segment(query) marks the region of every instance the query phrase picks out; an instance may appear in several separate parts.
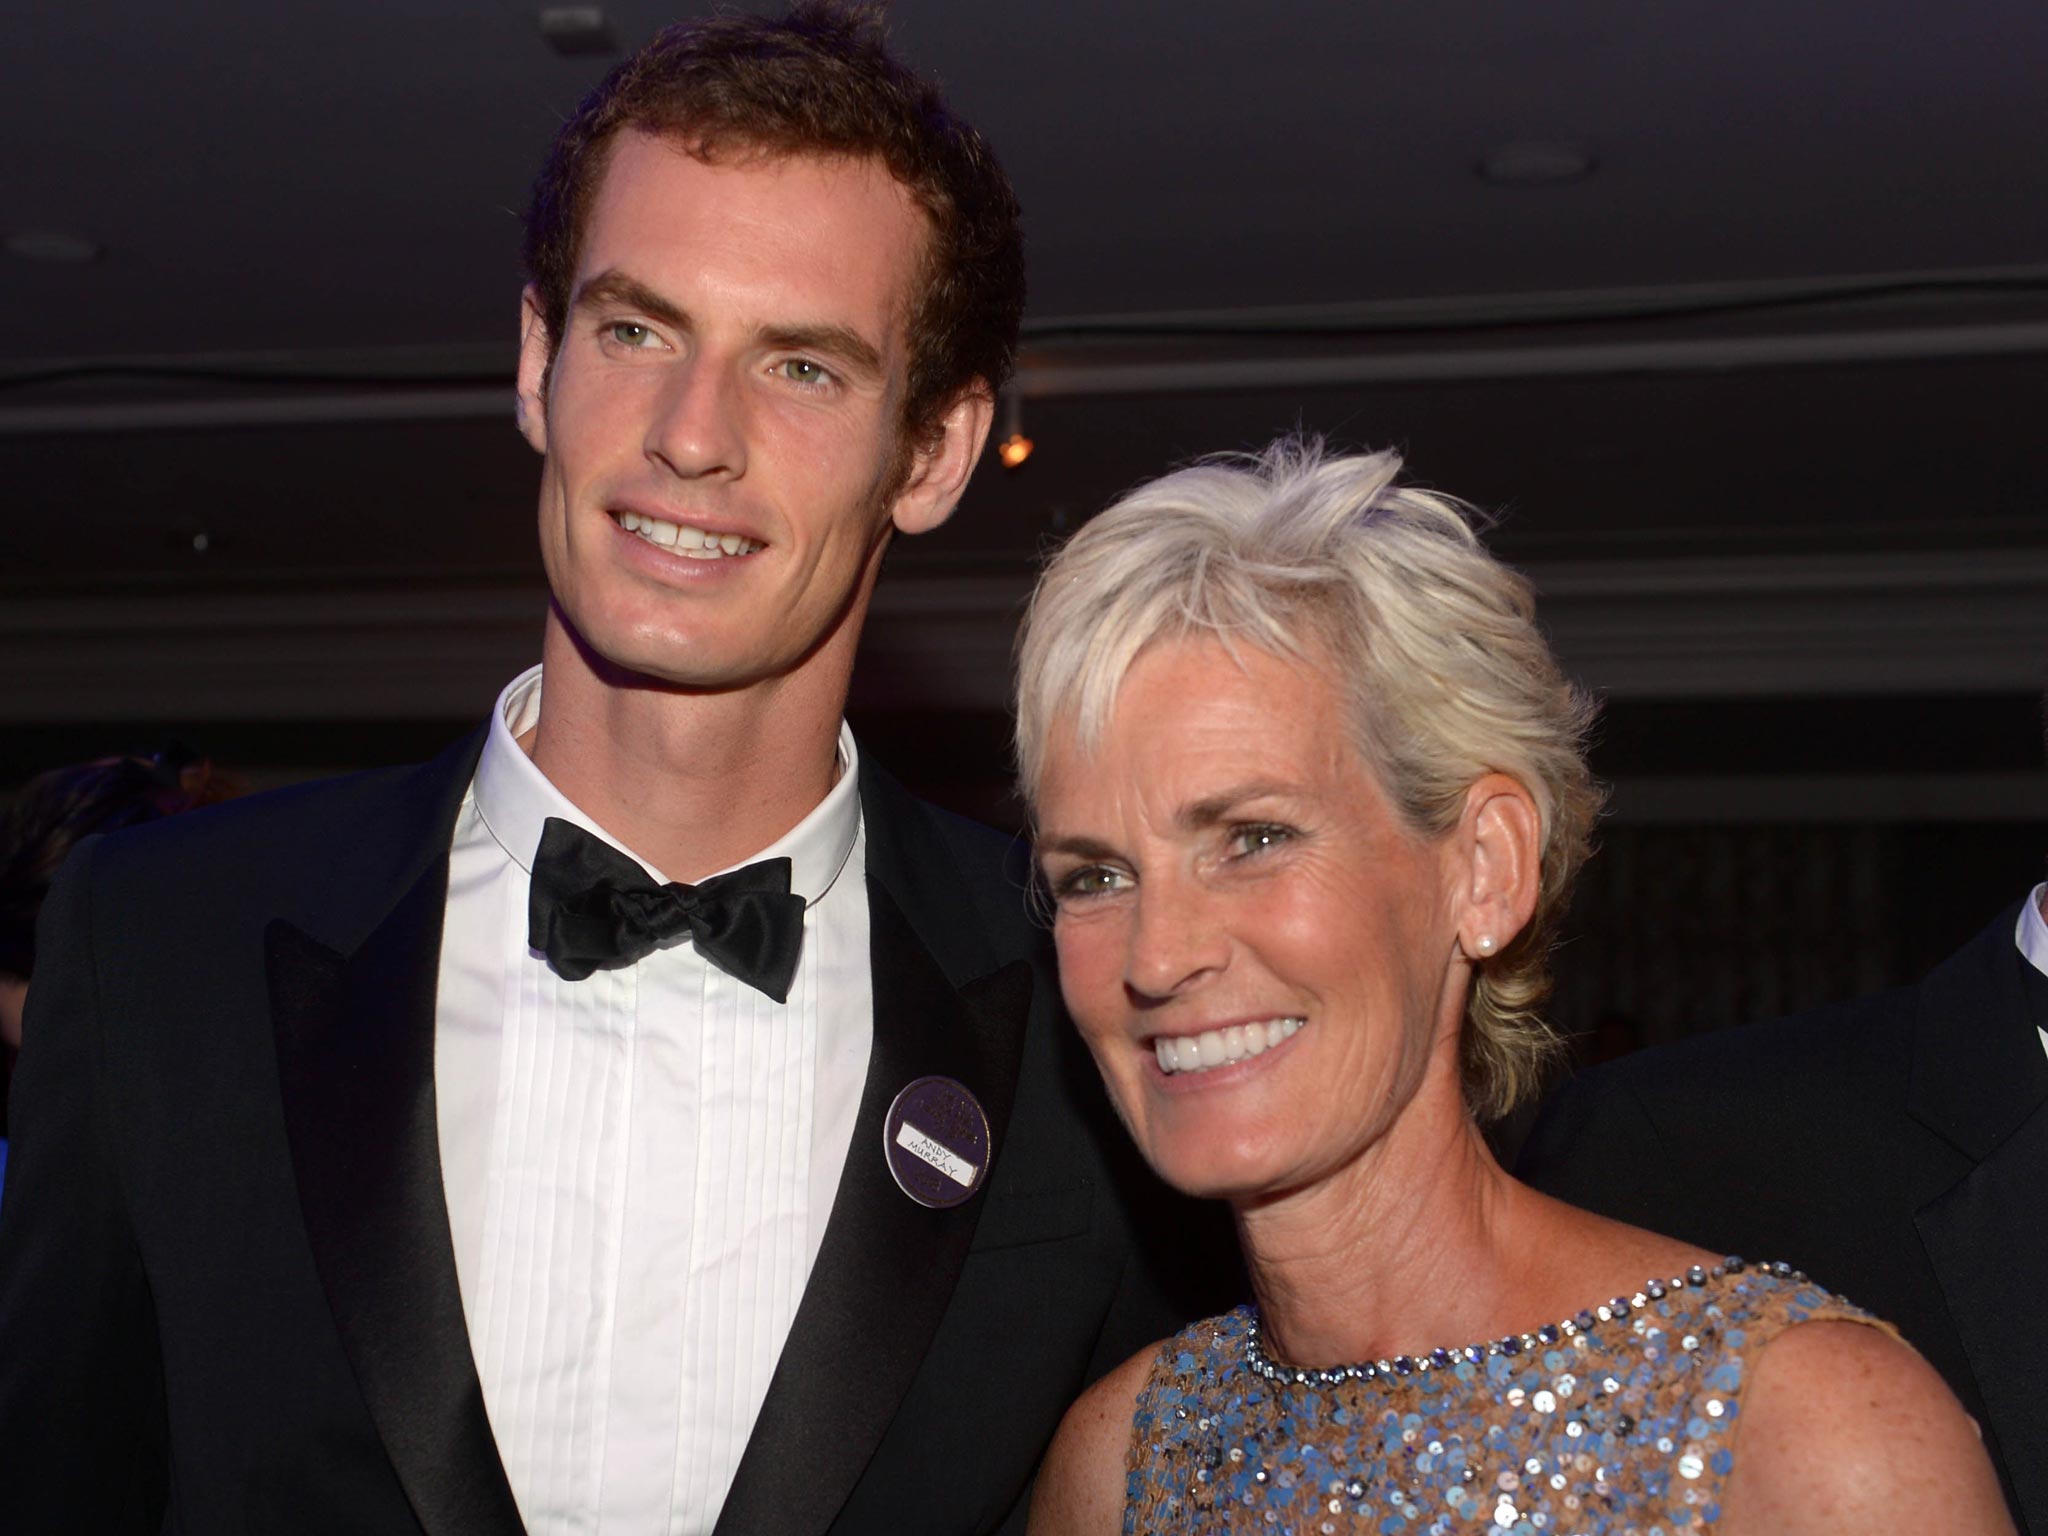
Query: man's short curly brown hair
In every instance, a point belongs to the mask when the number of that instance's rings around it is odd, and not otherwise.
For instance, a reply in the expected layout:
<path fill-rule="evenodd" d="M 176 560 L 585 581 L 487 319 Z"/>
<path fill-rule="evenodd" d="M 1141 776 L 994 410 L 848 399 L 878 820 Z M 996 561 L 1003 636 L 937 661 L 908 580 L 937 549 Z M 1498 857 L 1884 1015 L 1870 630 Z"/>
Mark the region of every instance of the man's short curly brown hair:
<path fill-rule="evenodd" d="M 878 7 L 811 2 L 778 19 L 730 15 L 672 25 L 612 71 L 561 129 L 532 194 L 524 256 L 553 349 L 563 334 L 587 215 L 620 131 L 637 130 L 678 143 L 703 161 L 731 155 L 846 157 L 879 161 L 925 210 L 933 229 L 907 328 L 911 361 L 901 424 L 909 441 L 932 442 L 952 404 L 967 390 L 984 386 L 993 396 L 1011 373 L 1024 301 L 1024 265 L 1018 204 L 1006 174 L 981 136 L 947 109 L 937 90 L 889 54 Z"/>

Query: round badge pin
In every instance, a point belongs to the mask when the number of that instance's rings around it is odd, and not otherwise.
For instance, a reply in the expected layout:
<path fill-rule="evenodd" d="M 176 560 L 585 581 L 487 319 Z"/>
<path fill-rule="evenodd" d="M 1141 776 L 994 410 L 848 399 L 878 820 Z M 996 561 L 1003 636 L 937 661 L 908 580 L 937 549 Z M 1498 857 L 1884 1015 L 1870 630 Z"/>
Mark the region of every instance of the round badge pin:
<path fill-rule="evenodd" d="M 940 1209 L 960 1205 L 978 1190 L 988 1167 L 990 1135 L 986 1115 L 973 1093 L 955 1079 L 934 1075 L 916 1079 L 897 1093 L 884 1122 L 884 1152 L 891 1175 L 904 1194 L 920 1205 Z"/>

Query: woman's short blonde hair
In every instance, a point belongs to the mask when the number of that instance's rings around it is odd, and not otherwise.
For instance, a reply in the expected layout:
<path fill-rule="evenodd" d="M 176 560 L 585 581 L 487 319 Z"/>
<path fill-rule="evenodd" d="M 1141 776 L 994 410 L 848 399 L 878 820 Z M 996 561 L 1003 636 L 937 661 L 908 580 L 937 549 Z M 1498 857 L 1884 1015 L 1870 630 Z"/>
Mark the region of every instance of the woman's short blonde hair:
<path fill-rule="evenodd" d="M 1050 560 L 1028 608 L 1020 638 L 1016 745 L 1023 792 L 1035 804 L 1052 729 L 1063 726 L 1085 752 L 1100 739 L 1124 676 L 1146 646 L 1200 634 L 1323 668 L 1348 707 L 1352 738 L 1374 778 L 1413 833 L 1439 837 L 1457 824 L 1469 785 L 1490 771 L 1510 775 L 1529 791 L 1541 814 L 1540 896 L 1531 923 L 1504 948 L 1478 961 L 1460 1049 L 1467 1103 L 1480 1120 L 1498 1119 L 1530 1095 L 1562 1043 L 1536 1011 L 1551 988 L 1547 959 L 1602 801 L 1584 754 L 1595 705 L 1563 675 L 1536 623 L 1531 585 L 1485 550 L 1468 506 L 1397 482 L 1397 454 L 1332 455 L 1317 441 L 1288 437 L 1257 455 L 1210 459 L 1138 487 L 1086 525 Z"/>

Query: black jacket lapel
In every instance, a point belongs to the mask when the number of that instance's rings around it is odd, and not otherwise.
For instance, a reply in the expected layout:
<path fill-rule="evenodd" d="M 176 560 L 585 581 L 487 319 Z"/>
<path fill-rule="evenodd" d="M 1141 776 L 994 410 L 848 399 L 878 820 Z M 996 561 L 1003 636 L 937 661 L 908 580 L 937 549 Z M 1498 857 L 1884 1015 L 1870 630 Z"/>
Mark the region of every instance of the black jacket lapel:
<path fill-rule="evenodd" d="M 1035 984 L 1029 960 L 1020 958 L 956 987 L 895 897 L 904 822 L 881 827 L 869 794 L 869 883 L 875 1026 L 869 1069 L 844 1175 L 816 1264 L 716 1530 L 716 1536 L 772 1531 L 797 1536 L 826 1531 L 852 1491 L 924 1360 L 952 1295 L 979 1219 L 983 1193 L 950 1210 L 931 1210 L 913 1203 L 895 1184 L 884 1159 L 884 1119 L 896 1094 L 913 1079 L 933 1073 L 956 1078 L 977 1095 L 990 1123 L 992 1164 L 1000 1161 Z M 935 848 L 924 882 L 943 903 L 949 865 Z"/>
<path fill-rule="evenodd" d="M 1909 1101 L 1912 1114 L 1977 1161 L 1973 1171 L 1918 1212 L 1915 1220 L 1987 1409 L 1998 1430 L 1999 1450 L 2030 1532 L 2048 1536 L 2048 1403 L 2038 1388 L 2048 1377 L 2048 1325 L 2024 1302 L 2025 1280 L 2048 1273 L 2048 1222 L 2041 1219 L 2041 1190 L 2048 1181 L 2048 1066 L 2036 1028 L 2048 1022 L 2039 998 L 2042 980 L 2029 974 L 2013 940 L 2018 908 L 2012 908 L 1921 985 Z"/>
<path fill-rule="evenodd" d="M 393 819 L 420 839 L 411 881 L 353 953 L 345 953 L 280 920 L 266 935 L 282 1099 L 302 1211 L 323 1288 L 367 1407 L 416 1514 L 429 1536 L 511 1536 L 523 1529 L 489 1427 L 463 1316 L 438 1155 L 434 1081 L 434 1010 L 448 871 L 448 830 L 476 755 L 469 745 L 433 767 L 455 777 L 452 803 L 446 782 L 430 776 L 428 801 Z"/>
<path fill-rule="evenodd" d="M 1918 987 L 1907 1101 L 1910 1114 L 1976 1162 L 1985 1159 L 2048 1099 L 2048 1056 L 2042 1050 L 2033 1013 L 2028 967 L 2014 940 L 2019 911 L 2016 903 L 1928 976 Z"/>
<path fill-rule="evenodd" d="M 2048 1404 L 2039 1387 L 2048 1377 L 2048 1324 L 2028 1306 L 2029 1280 L 2048 1274 L 2048 1221 L 2042 1220 L 2041 1193 L 2048 1176 L 2048 1106 L 2044 1106 L 1992 1156 L 1950 1190 L 1921 1209 L 1915 1218 L 1989 1415 L 1997 1430 L 1998 1447 L 2029 1532 L 2048 1536 Z"/>

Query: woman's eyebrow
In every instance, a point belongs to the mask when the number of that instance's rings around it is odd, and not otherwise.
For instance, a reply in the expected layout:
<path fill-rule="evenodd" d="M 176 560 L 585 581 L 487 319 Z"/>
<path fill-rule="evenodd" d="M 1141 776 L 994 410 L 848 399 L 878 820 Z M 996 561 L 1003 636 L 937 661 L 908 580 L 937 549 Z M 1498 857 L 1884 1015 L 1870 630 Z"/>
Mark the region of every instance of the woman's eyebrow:
<path fill-rule="evenodd" d="M 1175 817 L 1176 823 L 1186 829 L 1197 830 L 1213 826 L 1228 819 L 1246 802 L 1295 792 L 1295 785 L 1274 779 L 1254 779 L 1225 789 L 1182 807 Z"/>
<path fill-rule="evenodd" d="M 1037 840 L 1037 852 L 1042 855 L 1046 853 L 1059 853 L 1086 859 L 1098 859 L 1114 857 L 1115 851 L 1109 845 L 1093 838 L 1076 835 L 1056 835 L 1049 837 L 1042 837 Z"/>

